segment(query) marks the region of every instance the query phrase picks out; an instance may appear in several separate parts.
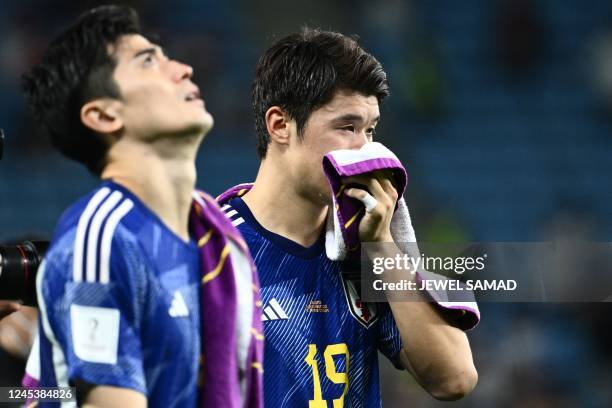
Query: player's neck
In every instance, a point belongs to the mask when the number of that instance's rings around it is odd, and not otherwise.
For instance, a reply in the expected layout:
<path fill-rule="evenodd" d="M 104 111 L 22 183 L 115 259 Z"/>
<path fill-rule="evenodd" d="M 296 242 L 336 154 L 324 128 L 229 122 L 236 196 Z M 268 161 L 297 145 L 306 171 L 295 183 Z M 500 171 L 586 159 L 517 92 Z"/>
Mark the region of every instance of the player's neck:
<path fill-rule="evenodd" d="M 262 165 L 253 187 L 243 198 L 249 208 L 258 222 L 266 229 L 293 241 L 305 247 L 309 247 L 317 241 L 324 227 L 327 213 L 327 206 L 319 201 L 311 200 L 299 194 L 291 182 L 285 179 L 287 173 Z"/>
<path fill-rule="evenodd" d="M 185 241 L 189 240 L 188 220 L 196 178 L 195 161 L 195 152 L 191 155 L 185 152 L 171 156 L 160 157 L 150 146 L 128 141 L 119 141 L 110 150 L 107 156 L 108 162 L 101 176 L 104 179 L 111 179 L 115 182 L 125 187 L 138 197 L 152 212 L 156 214 L 169 229 Z"/>

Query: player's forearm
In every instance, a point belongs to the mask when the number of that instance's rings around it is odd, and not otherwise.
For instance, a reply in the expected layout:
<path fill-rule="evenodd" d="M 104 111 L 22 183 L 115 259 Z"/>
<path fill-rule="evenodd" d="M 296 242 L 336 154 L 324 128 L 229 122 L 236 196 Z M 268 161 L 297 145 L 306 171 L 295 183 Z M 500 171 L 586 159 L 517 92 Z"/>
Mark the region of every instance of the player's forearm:
<path fill-rule="evenodd" d="M 402 363 L 413 375 L 418 382 L 433 396 L 438 399 L 452 400 L 461 398 L 469 393 L 475 387 L 477 380 L 477 373 L 473 363 L 471 351 L 467 337 L 463 331 L 448 324 L 444 321 L 431 303 L 420 301 L 406 301 L 404 302 L 390 302 L 391 309 L 402 338 L 403 348 L 400 357 Z"/>
<path fill-rule="evenodd" d="M 402 364 L 411 372 L 416 379 L 430 394 L 439 399 L 458 399 L 469 393 L 477 383 L 477 373 L 473 363 L 472 354 L 467 337 L 463 331 L 449 324 L 440 314 L 433 303 L 429 302 L 425 294 L 418 290 L 409 290 L 401 293 L 395 292 L 386 292 L 392 312 L 403 342 L 403 349 L 401 357 Z M 406 279 L 415 282 L 415 275 L 405 270 L 386 270 L 383 276 L 383 282 L 398 282 Z M 378 249 L 376 256 L 394 257 L 397 249 L 387 244 Z"/>

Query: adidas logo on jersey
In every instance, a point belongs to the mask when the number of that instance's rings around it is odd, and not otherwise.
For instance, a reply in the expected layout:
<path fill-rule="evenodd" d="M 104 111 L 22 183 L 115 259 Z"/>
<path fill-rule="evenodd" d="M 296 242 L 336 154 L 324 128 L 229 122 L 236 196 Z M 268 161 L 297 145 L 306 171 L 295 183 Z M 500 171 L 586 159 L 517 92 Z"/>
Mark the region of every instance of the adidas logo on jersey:
<path fill-rule="evenodd" d="M 285 320 L 289 319 L 288 315 L 287 315 L 278 302 L 275 298 L 272 298 L 267 305 L 263 310 L 262 317 L 262 321 L 277 320 Z"/>
<path fill-rule="evenodd" d="M 171 307 L 168 312 L 171 317 L 184 317 L 189 316 L 189 312 L 186 304 L 183 297 L 179 291 L 175 291 L 172 301 Z"/>

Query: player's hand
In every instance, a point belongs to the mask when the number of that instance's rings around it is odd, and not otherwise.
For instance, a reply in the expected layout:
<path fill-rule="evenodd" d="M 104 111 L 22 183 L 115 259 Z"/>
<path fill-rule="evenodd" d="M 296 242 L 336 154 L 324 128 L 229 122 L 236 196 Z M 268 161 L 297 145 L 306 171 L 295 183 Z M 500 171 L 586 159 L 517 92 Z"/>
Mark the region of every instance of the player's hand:
<path fill-rule="evenodd" d="M 19 303 L 1 300 L 0 301 L 0 320 L 10 314 L 20 309 L 21 305 Z"/>
<path fill-rule="evenodd" d="M 362 242 L 393 242 L 390 231 L 390 225 L 398 197 L 398 193 L 391 180 L 392 176 L 389 171 L 377 171 L 370 175 L 354 176 L 343 179 L 344 184 L 359 184 L 365 186 L 369 192 L 364 189 L 355 187 L 344 190 L 346 195 L 364 202 L 369 200 L 370 206 L 366 205 L 366 212 L 359 225 L 359 237 Z M 368 195 L 372 196 L 377 202 L 372 202 Z"/>

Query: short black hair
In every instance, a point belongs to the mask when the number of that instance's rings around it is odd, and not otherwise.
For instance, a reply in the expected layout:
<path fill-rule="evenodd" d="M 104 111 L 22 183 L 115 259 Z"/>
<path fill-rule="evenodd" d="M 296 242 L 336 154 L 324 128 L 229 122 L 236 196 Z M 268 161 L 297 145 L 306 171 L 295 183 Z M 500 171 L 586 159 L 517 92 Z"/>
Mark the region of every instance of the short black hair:
<path fill-rule="evenodd" d="M 255 117 L 255 129 L 258 139 L 257 151 L 260 158 L 265 158 L 269 142 L 269 137 L 264 116 L 271 106 L 280 106 L 297 124 L 298 135 L 302 136 L 305 125 L 312 112 L 331 101 L 338 90 L 344 89 L 357 92 L 367 96 L 376 96 L 380 104 L 389 94 L 389 87 L 386 73 L 379 61 L 360 46 L 355 38 L 349 37 L 340 33 L 305 27 L 299 32 L 291 34 L 277 41 L 262 55 L 257 64 L 252 89 L 252 106 Z"/>
<path fill-rule="evenodd" d="M 139 34 L 141 30 L 138 16 L 134 10 L 125 6 L 107 5 L 92 9 L 82 14 L 74 24 L 52 41 L 39 62 L 23 75 L 22 88 L 35 120 L 45 134 L 49 136 L 52 144 L 66 156 L 84 164 L 94 174 L 99 175 L 105 166 L 106 156 L 109 146 L 103 137 L 85 126 L 80 119 L 80 109 L 87 102 L 97 98 L 105 97 L 120 98 L 120 91 L 113 78 L 113 73 L 117 63 L 115 56 L 109 51 L 123 35 Z"/>

